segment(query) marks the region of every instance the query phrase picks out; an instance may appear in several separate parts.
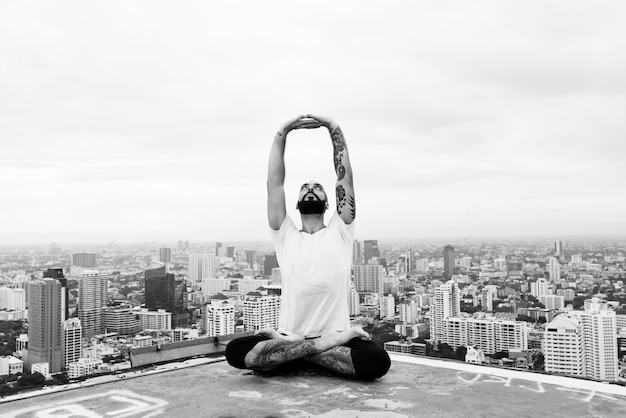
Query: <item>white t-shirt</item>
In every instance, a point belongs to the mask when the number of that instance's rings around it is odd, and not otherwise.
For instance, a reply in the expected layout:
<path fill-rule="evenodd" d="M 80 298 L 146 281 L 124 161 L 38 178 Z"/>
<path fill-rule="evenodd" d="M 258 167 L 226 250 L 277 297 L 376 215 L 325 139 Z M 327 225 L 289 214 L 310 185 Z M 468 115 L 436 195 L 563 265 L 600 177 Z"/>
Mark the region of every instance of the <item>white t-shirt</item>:
<path fill-rule="evenodd" d="M 350 282 L 354 233 L 354 222 L 347 226 L 335 212 L 330 220 L 328 226 L 313 234 L 306 233 L 298 230 L 289 216 L 286 216 L 279 230 L 270 230 L 280 269 L 282 284 L 282 296 L 278 330 L 289 331 L 300 335 L 315 336 L 330 330 L 344 330 L 350 327 L 347 296 Z"/>

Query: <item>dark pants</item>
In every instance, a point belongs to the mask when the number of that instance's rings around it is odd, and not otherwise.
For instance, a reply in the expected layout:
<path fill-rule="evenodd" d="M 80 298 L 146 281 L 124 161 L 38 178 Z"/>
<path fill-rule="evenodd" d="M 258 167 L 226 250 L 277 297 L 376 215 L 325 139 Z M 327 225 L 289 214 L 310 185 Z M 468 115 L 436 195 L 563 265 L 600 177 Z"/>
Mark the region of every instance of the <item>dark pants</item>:
<path fill-rule="evenodd" d="M 382 347 L 371 341 L 365 341 L 358 338 L 354 338 L 344 345 L 351 348 L 351 357 L 355 372 L 355 379 L 370 380 L 384 376 L 388 371 L 390 367 L 390 359 L 387 353 Z M 247 369 L 244 360 L 248 352 L 258 343 L 271 339 L 262 335 L 255 335 L 251 336 L 243 337 L 231 341 L 226 348 L 225 356 L 228 362 L 231 366 L 241 369 Z M 290 368 L 302 362 L 295 360 L 286 364 Z"/>

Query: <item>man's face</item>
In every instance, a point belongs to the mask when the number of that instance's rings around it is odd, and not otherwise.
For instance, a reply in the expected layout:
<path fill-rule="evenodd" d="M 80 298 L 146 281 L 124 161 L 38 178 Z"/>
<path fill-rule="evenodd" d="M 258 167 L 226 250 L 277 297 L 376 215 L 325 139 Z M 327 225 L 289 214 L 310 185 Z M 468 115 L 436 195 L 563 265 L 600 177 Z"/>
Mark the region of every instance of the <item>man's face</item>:
<path fill-rule="evenodd" d="M 319 183 L 312 181 L 302 184 L 300 191 L 298 200 L 297 209 L 303 214 L 323 214 L 327 208 L 327 197 L 323 187 Z"/>

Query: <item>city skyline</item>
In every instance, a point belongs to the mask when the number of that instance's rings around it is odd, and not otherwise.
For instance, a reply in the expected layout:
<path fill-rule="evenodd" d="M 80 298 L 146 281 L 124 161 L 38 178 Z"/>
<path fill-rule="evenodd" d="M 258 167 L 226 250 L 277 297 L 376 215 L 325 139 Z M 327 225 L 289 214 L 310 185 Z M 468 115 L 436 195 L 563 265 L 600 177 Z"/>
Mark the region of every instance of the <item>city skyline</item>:
<path fill-rule="evenodd" d="M 3 81 L 0 172 L 5 203 L 0 221 L 0 245 L 169 241 L 269 241 L 266 211 L 267 160 L 274 133 L 285 120 L 301 113 L 318 113 L 336 118 L 344 131 L 354 172 L 357 209 L 356 239 L 396 239 L 608 235 L 626 235 L 626 200 L 621 194 L 626 176 L 625 156 L 626 64 L 622 53 L 626 36 L 626 4 L 616 1 L 500 4 L 488 2 L 426 4 L 410 2 L 322 2 L 308 9 L 280 0 L 269 4 L 190 3 L 184 8 L 169 2 L 109 3 L 60 2 L 8 3 L 0 5 L 0 71 Z M 291 133 L 286 150 L 288 214 L 299 223 L 295 206 L 299 184 L 314 178 L 324 184 L 334 211 L 332 146 L 327 133 L 317 130 Z"/>

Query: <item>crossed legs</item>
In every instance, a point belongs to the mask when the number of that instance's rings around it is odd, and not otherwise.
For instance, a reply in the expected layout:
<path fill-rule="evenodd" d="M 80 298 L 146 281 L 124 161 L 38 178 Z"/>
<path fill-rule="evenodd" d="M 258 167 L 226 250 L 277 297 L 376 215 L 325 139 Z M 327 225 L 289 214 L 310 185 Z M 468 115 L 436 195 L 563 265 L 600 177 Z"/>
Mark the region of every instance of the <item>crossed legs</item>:
<path fill-rule="evenodd" d="M 369 335 L 358 326 L 342 332 L 328 332 L 317 338 L 308 340 L 292 335 L 284 336 L 272 330 L 264 330 L 256 335 L 233 340 L 227 347 L 226 356 L 229 363 L 233 366 L 238 368 L 265 371 L 271 370 L 283 364 L 299 359 L 312 363 L 346 376 L 367 380 L 384 376 L 390 367 L 389 357 L 385 351 L 369 339 Z"/>

